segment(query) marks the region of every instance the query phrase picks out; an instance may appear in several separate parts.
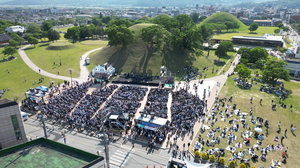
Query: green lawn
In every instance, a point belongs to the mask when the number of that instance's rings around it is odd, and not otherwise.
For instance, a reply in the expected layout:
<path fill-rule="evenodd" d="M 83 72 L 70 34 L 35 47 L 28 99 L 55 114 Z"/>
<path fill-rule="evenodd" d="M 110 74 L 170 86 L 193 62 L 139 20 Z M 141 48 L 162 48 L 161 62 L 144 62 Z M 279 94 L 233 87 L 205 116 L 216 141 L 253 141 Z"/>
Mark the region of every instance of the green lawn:
<path fill-rule="evenodd" d="M 73 76 L 77 78 L 80 74 L 80 69 L 79 62 L 80 58 L 84 53 L 93 49 L 101 47 L 106 45 L 108 41 L 96 40 L 88 40 L 80 42 L 75 43 L 65 42 L 60 42 L 51 43 L 51 42 L 39 44 L 35 47 L 31 46 L 26 49 L 26 53 L 33 62 L 44 70 L 51 73 L 56 74 L 59 72 L 61 76 L 69 76 L 69 70 L 73 70 Z M 60 58 L 62 64 L 60 67 Z"/>
<path fill-rule="evenodd" d="M 6 98 L 19 101 L 23 100 L 25 97 L 24 92 L 25 92 L 30 88 L 34 88 L 40 86 L 40 85 L 49 86 L 51 81 L 55 81 L 55 84 L 60 83 L 58 82 L 62 83 L 63 81 L 55 79 L 51 79 L 51 78 L 40 75 L 29 68 L 23 61 L 18 54 L 15 54 L 16 59 L 6 62 L 0 62 L 0 68 L 1 66 L 0 73 L 1 78 L 0 83 L 0 90 L 8 88 L 11 90 L 9 91 L 4 93 L 2 97 L 2 98 Z M 1 52 L 2 52 L 3 48 L 0 48 L 0 58 L 4 58 L 4 56 Z M 42 83 L 38 83 L 40 78 L 44 78 L 44 81 Z M 33 84 L 35 79 L 37 84 Z M 6 70 L 7 68 L 10 73 L 9 74 Z M 24 81 L 24 78 L 26 78 L 26 81 Z"/>
<path fill-rule="evenodd" d="M 250 33 L 250 31 L 248 30 L 240 29 L 236 31 L 238 32 L 229 32 L 223 31 L 223 32 L 213 36 L 213 39 L 220 39 L 227 40 L 231 40 L 231 37 L 236 36 L 262 36 L 266 33 L 270 34 L 274 34 L 274 30 L 278 27 L 260 27 L 254 32 L 256 33 Z"/>
<path fill-rule="evenodd" d="M 56 31 L 60 31 L 67 32 L 68 28 L 72 28 L 74 26 L 69 27 L 59 28 L 55 29 Z"/>
<path fill-rule="evenodd" d="M 237 104 L 237 109 L 239 109 L 243 112 L 249 113 L 249 109 L 252 108 L 254 117 L 260 117 L 269 120 L 270 126 L 269 130 L 269 134 L 263 142 L 262 148 L 272 144 L 275 146 L 281 143 L 273 140 L 276 135 L 280 137 L 284 135 L 285 128 L 287 131 L 287 136 L 283 142 L 284 147 L 289 147 L 287 164 L 282 167 L 293 167 L 300 163 L 298 155 L 300 148 L 298 144 L 298 138 L 295 136 L 299 136 L 300 131 L 298 129 L 300 126 L 300 117 L 299 119 L 300 106 L 299 102 L 300 96 L 300 83 L 292 82 L 285 82 L 285 87 L 294 92 L 284 101 L 288 107 L 293 103 L 293 112 L 291 112 L 289 108 L 285 109 L 280 106 L 278 102 L 278 97 L 268 93 L 259 91 L 259 87 L 263 84 L 259 83 L 255 84 L 250 90 L 246 90 L 238 87 L 233 79 L 238 76 L 234 75 L 236 76 L 229 77 L 225 85 L 222 89 L 220 93 L 219 98 L 227 97 L 228 99 L 231 95 L 233 98 L 233 103 L 227 101 L 224 103 L 230 105 Z M 267 162 L 262 162 L 259 158 L 259 162 L 253 163 L 251 160 L 249 165 L 258 167 L 261 166 L 269 167 L 272 159 L 279 160 L 281 161 L 281 154 L 284 150 L 283 151 L 275 150 L 274 152 L 270 151 L 267 155 Z M 230 124 L 228 122 L 224 122 L 220 120 L 220 115 L 218 115 L 219 121 L 215 124 L 215 128 L 219 126 L 223 129 L 225 125 L 229 126 Z M 225 141 L 225 139 L 221 139 L 221 143 L 214 147 L 221 148 L 225 148 L 229 145 Z M 239 132 L 232 132 L 237 135 L 237 139 L 234 143 L 238 142 L 242 142 L 241 133 Z M 294 136 L 290 130 L 290 124 L 294 124 L 297 128 Z M 277 105 L 276 111 L 271 110 L 271 103 L 272 99 Z M 278 127 L 277 125 L 280 120 L 281 122 L 281 130 L 280 134 L 276 133 Z M 226 150 L 226 154 L 225 156 L 226 160 L 233 156 Z M 237 148 L 236 152 L 238 152 L 246 149 L 247 148 L 244 144 L 242 149 Z M 247 122 L 251 130 L 255 129 L 254 128 L 254 124 Z M 253 137 L 251 140 L 251 148 L 256 141 Z M 205 139 L 207 139 L 207 131 L 201 136 Z M 204 146 L 204 151 L 212 148 L 210 147 Z M 256 151 L 256 153 L 259 157 L 261 155 L 261 151 Z M 253 104 L 250 103 L 250 97 L 253 97 Z M 251 158 L 247 153 L 245 156 L 246 159 Z M 260 105 L 259 100 L 263 98 L 262 105 Z M 234 114 L 234 118 L 229 118 L 226 120 L 237 118 Z M 220 110 L 225 110 L 225 107 L 221 107 Z M 240 128 L 240 130 L 246 131 L 246 129 Z M 265 134 L 265 127 L 262 128 Z M 217 132 L 217 137 L 219 134 Z M 228 162 L 225 163 L 228 165 Z M 238 160 L 238 164 L 240 163 Z"/>

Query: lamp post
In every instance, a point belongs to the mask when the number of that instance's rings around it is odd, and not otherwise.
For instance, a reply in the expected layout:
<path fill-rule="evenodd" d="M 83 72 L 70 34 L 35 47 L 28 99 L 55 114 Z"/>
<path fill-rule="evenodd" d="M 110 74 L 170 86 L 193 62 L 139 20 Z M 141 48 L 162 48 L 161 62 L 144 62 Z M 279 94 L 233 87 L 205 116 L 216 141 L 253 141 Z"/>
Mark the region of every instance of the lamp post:
<path fill-rule="evenodd" d="M 60 63 L 60 67 L 62 65 L 61 60 L 60 54 L 59 56 L 57 53 L 57 56 L 59 57 Z"/>
<path fill-rule="evenodd" d="M 71 87 L 72 85 L 72 70 L 69 70 L 69 71 L 71 78 Z"/>
<path fill-rule="evenodd" d="M 38 115 L 40 116 L 38 117 L 42 123 L 43 125 L 44 135 L 47 140 L 48 135 L 47 137 L 46 125 L 45 127 L 45 121 L 47 120 L 47 116 L 43 114 L 42 115 Z"/>

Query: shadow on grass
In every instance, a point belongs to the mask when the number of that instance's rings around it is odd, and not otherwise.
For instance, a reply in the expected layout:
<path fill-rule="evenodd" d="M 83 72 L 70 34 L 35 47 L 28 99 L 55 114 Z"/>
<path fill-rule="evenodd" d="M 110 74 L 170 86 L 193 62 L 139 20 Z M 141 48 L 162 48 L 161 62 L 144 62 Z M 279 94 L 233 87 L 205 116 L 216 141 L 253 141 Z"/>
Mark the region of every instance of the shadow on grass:
<path fill-rule="evenodd" d="M 126 62 L 128 57 L 129 56 L 127 51 L 125 47 L 124 47 L 117 49 L 110 57 L 109 56 L 108 63 L 113 65 L 116 69 L 118 73 L 121 69 L 122 69 Z"/>

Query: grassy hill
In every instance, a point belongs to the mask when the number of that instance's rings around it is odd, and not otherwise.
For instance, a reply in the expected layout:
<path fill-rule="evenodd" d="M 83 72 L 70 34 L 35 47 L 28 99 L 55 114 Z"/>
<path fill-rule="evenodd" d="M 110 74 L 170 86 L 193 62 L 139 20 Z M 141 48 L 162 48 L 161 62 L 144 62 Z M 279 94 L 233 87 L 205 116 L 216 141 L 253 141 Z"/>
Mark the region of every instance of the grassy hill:
<path fill-rule="evenodd" d="M 220 13 L 216 13 L 212 15 L 207 18 L 202 22 L 201 21 L 200 25 L 209 23 L 213 23 L 224 22 L 229 21 L 238 23 L 238 24 L 240 27 L 239 31 L 240 30 L 248 29 L 247 28 L 247 26 L 245 25 L 239 20 L 234 16 L 228 13 L 224 12 L 218 12 Z"/>
<path fill-rule="evenodd" d="M 118 72 L 127 72 L 143 74 L 147 73 L 154 74 L 158 73 L 161 65 L 162 60 L 161 56 L 150 49 L 148 49 L 147 44 L 139 37 L 141 33 L 140 30 L 143 28 L 153 25 L 149 23 L 145 23 L 141 24 L 137 24 L 129 28 L 135 32 L 134 42 L 125 48 L 120 46 L 107 46 L 103 48 L 103 49 L 99 51 L 94 53 L 91 57 L 91 64 L 95 66 L 89 66 L 90 70 L 98 64 L 102 64 L 106 62 L 110 63 L 115 67 Z"/>
<path fill-rule="evenodd" d="M 107 62 L 113 65 L 119 73 L 132 73 L 145 74 L 158 75 L 160 70 L 160 66 L 164 65 L 174 73 L 176 73 L 178 77 L 183 75 L 183 68 L 186 66 L 193 66 L 201 69 L 205 67 L 213 68 L 216 70 L 220 70 L 225 64 L 215 65 L 214 67 L 214 60 L 217 60 L 219 58 L 214 54 L 214 50 L 210 52 L 210 56 L 207 56 L 207 52 L 203 51 L 203 56 L 187 55 L 179 51 L 172 51 L 164 53 L 157 52 L 152 49 L 147 47 L 147 45 L 139 36 L 141 33 L 141 29 L 154 24 L 138 24 L 129 28 L 135 32 L 134 42 L 125 48 L 118 46 L 117 47 L 113 46 L 112 47 L 108 46 L 105 47 L 101 50 L 96 52 L 91 55 L 91 66 L 88 67 L 90 71 L 98 64 L 103 64 Z M 231 56 L 221 58 L 222 61 L 227 62 L 235 53 L 227 53 Z M 211 70 L 205 72 L 208 77 L 215 76 L 217 73 L 212 74 Z M 225 71 L 227 70 L 225 66 Z"/>

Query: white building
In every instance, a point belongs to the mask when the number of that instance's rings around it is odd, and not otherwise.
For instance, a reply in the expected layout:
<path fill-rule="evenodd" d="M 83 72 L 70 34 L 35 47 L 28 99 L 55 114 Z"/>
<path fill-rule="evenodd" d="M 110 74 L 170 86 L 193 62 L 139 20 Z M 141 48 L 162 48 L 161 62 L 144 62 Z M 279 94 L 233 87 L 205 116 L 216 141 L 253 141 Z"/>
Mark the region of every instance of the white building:
<path fill-rule="evenodd" d="M 25 31 L 25 27 L 23 26 L 18 25 L 16 26 L 11 26 L 6 28 L 5 31 L 10 32 L 14 32 L 15 33 L 19 32 L 24 33 Z"/>
<path fill-rule="evenodd" d="M 110 65 L 107 64 L 109 63 L 105 63 L 103 66 L 99 65 L 96 66 L 92 71 L 92 76 L 94 76 L 94 78 L 99 79 L 107 80 L 112 76 L 113 76 L 116 71 L 115 72 L 115 68 Z"/>

